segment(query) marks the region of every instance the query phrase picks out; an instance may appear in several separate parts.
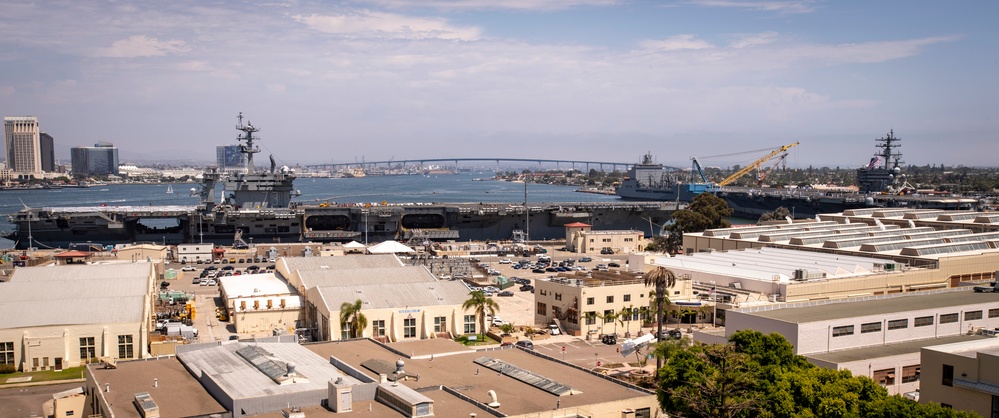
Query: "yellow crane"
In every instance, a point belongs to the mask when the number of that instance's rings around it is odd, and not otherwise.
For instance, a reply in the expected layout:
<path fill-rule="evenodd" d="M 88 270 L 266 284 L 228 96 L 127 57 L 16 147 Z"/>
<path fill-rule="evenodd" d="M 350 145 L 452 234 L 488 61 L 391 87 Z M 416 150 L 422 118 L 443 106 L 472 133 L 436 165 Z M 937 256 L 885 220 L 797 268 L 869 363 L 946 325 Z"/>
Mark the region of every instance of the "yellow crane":
<path fill-rule="evenodd" d="M 729 185 L 753 170 L 757 169 L 763 164 L 775 157 L 783 153 L 789 149 L 799 145 L 797 141 L 791 144 L 785 145 L 773 151 L 761 158 L 741 169 L 718 183 L 718 187 L 723 187 Z"/>

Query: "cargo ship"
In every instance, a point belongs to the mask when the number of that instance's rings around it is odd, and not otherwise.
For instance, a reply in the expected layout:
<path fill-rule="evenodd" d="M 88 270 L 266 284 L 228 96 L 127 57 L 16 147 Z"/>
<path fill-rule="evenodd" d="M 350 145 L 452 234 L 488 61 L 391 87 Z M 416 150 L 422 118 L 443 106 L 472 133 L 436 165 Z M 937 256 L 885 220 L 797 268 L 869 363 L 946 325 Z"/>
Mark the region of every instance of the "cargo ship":
<path fill-rule="evenodd" d="M 533 240 L 565 238 L 565 224 L 580 222 L 591 224 L 595 229 L 644 231 L 649 237 L 660 233 L 651 226 L 665 224 L 678 205 L 674 202 L 643 202 L 520 204 L 455 203 L 361 204 L 301 204 L 293 200 L 298 194 L 293 187 L 295 171 L 285 166 L 277 167 L 272 156 L 269 169 L 255 169 L 253 156 L 261 150 L 256 146 L 258 129 L 240 115 L 236 129 L 241 131 L 239 151 L 246 156 L 246 173 L 224 173 L 211 166 L 199 177 L 200 187 L 193 191 L 201 202 L 193 206 L 108 206 L 25 208 L 8 217 L 16 230 L 6 237 L 16 242 L 16 247 L 56 248 L 87 241 L 106 245 L 137 242 L 172 244 L 209 242 L 227 245 L 242 242 L 260 243 L 309 241 L 316 242 L 380 241 L 391 239 L 410 242 L 457 240 L 507 240 L 517 236 Z M 219 183 L 223 194 L 215 196 Z"/>
<path fill-rule="evenodd" d="M 644 155 L 639 163 L 630 167 L 616 194 L 624 200 L 649 201 L 671 201 L 679 204 L 688 203 L 699 193 L 709 192 L 723 198 L 734 211 L 733 216 L 749 219 L 756 219 L 783 206 L 796 218 L 810 218 L 823 213 L 839 213 L 846 210 L 874 207 L 899 207 L 919 209 L 972 210 L 979 208 L 979 200 L 957 196 L 918 196 L 912 187 L 905 183 L 900 167 L 899 139 L 891 130 L 887 136 L 876 139 L 878 151 L 867 165 L 857 170 L 859 191 L 833 191 L 808 188 L 732 187 L 725 185 L 731 177 L 718 184 L 708 183 L 697 160 L 693 159 L 688 181 L 683 181 L 686 174 L 678 170 L 667 170 L 663 165 L 654 162 L 651 154 Z M 785 151 L 796 143 L 777 150 L 749 165 L 748 169 L 758 168 L 765 162 Z M 701 182 L 694 182 L 694 173 L 699 173 Z"/>

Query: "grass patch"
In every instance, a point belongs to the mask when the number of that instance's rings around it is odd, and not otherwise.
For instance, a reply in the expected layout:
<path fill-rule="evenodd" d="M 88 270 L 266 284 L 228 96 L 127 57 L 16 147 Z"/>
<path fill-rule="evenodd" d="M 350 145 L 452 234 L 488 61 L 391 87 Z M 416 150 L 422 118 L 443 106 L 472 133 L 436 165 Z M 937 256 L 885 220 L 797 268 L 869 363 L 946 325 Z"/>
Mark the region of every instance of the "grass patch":
<path fill-rule="evenodd" d="M 454 340 L 466 346 L 474 346 L 493 345 L 498 344 L 501 342 L 491 338 L 487 335 L 475 335 L 479 338 L 475 340 L 469 340 L 468 336 L 460 336 Z"/>
<path fill-rule="evenodd" d="M 2 375 L 0 375 L 4 382 L 0 384 L 7 384 L 10 378 L 26 377 L 30 376 L 31 378 L 30 382 L 38 382 L 62 380 L 78 379 L 83 377 L 84 367 L 80 366 L 81 367 L 68 368 L 61 371 L 47 370 L 49 371 L 27 372 L 20 372 Z"/>

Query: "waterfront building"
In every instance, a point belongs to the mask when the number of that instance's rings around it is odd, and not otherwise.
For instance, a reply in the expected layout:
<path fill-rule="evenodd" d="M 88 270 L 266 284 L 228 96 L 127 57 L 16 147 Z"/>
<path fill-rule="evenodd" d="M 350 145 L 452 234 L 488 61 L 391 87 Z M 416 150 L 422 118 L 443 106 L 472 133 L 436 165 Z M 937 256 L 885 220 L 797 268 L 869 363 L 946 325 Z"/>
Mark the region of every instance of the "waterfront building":
<path fill-rule="evenodd" d="M 129 263 L 108 265 L 69 265 L 16 268 L 8 282 L 0 283 L 0 364 L 13 365 L 23 371 L 60 370 L 103 358 L 116 359 L 136 359 L 149 357 L 147 349 L 152 307 L 151 295 L 157 274 L 153 263 Z"/>
<path fill-rule="evenodd" d="M 846 299 L 732 309 L 727 312 L 724 336 L 695 332 L 695 340 L 706 342 L 721 342 L 741 330 L 756 330 L 765 334 L 780 333 L 794 346 L 795 354 L 803 355 L 811 362 L 820 366 L 838 370 L 849 370 L 855 375 L 870 377 L 883 386 L 892 394 L 900 394 L 920 389 L 920 351 L 922 347 L 980 339 L 983 332 L 999 327 L 999 293 L 979 293 L 966 287 L 960 288 Z"/>
<path fill-rule="evenodd" d="M 105 142 L 100 142 L 91 147 L 73 147 L 71 150 L 71 161 L 73 174 L 77 176 L 91 176 L 118 175 L 119 169 L 118 149 L 113 144 Z"/>
<path fill-rule="evenodd" d="M 39 125 L 37 117 L 31 116 L 4 117 L 5 146 L 7 166 L 14 172 L 22 176 L 35 177 L 40 176 L 43 172 Z"/>
<path fill-rule="evenodd" d="M 236 145 L 220 145 L 216 147 L 217 159 L 217 164 L 220 171 L 227 174 L 247 174 L 247 161 L 246 154 L 241 152 L 241 145 Z"/>
<path fill-rule="evenodd" d="M 44 132 L 40 132 L 39 137 L 41 168 L 43 172 L 51 173 L 57 171 L 56 169 L 54 153 L 54 140 L 52 136 Z"/>
<path fill-rule="evenodd" d="M 925 347 L 921 350 L 922 372 L 922 382 L 918 399 L 920 403 L 936 403 L 957 409 L 972 411 L 983 417 L 999 417 L 999 372 L 999 339 L 990 338 L 981 340 Z"/>
<path fill-rule="evenodd" d="M 580 222 L 566 224 L 566 247 L 568 251 L 579 254 L 627 254 L 642 251 L 646 245 L 643 232 L 634 230 L 593 230 L 591 225 Z"/>
<path fill-rule="evenodd" d="M 560 326 L 566 333 L 577 336 L 588 334 L 607 334 L 618 333 L 626 335 L 639 331 L 644 322 L 653 322 L 655 317 L 650 308 L 652 300 L 649 293 L 654 291 L 654 287 L 645 286 L 642 274 L 619 271 L 605 272 L 593 271 L 588 276 L 581 274 L 577 277 L 563 276 L 535 280 L 535 324 L 547 324 L 557 320 Z M 681 277 L 673 288 L 668 289 L 667 295 L 675 308 L 681 303 L 688 308 L 696 309 L 706 306 L 694 298 L 691 280 Z M 709 312 L 705 311 L 694 314 L 706 320 Z"/>

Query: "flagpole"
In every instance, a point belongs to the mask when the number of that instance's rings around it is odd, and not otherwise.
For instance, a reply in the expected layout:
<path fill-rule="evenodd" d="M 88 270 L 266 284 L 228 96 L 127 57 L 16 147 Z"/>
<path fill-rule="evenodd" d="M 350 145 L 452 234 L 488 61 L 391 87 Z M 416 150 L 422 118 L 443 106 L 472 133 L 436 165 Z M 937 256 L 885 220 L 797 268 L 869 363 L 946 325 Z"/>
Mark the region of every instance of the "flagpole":
<path fill-rule="evenodd" d="M 716 293 L 717 293 L 714 280 L 713 282 L 712 280 L 712 289 L 711 289 L 713 309 L 712 318 L 712 322 L 713 328 L 717 326 L 716 321 L 717 304 L 716 303 Z"/>

